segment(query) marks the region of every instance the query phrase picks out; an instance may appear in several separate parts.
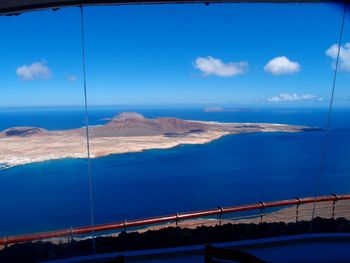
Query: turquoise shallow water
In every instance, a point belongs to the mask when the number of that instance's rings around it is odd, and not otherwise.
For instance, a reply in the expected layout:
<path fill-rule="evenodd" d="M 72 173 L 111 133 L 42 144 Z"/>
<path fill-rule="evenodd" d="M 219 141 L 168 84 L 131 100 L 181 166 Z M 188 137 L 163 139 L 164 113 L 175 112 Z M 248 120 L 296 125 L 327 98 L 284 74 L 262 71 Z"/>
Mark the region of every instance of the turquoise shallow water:
<path fill-rule="evenodd" d="M 321 143 L 323 139 L 323 131 L 300 133 L 265 133 L 230 135 L 205 145 L 187 145 L 165 150 L 152 150 L 143 152 L 109 156 L 92 160 L 95 218 L 97 224 L 128 219 L 237 204 L 313 195 L 315 187 L 315 177 L 319 168 Z M 66 159 L 32 164 L 0 170 L 0 235 L 8 235 L 90 224 L 87 164 L 86 159 Z M 228 122 L 262 122 L 283 123 L 324 127 L 326 110 L 264 110 L 249 112 L 218 112 L 206 113 L 198 109 L 144 109 L 137 109 L 147 117 L 172 116 L 186 119 L 209 120 Z M 339 109 L 334 111 L 325 167 L 321 182 L 321 194 L 350 193 L 350 137 L 350 110 Z M 49 129 L 64 129 L 84 126 L 83 112 L 79 109 L 22 110 L 0 112 L 0 129 L 15 126 L 37 126 Z M 90 109 L 91 125 L 104 124 L 102 118 L 110 117 L 125 109 Z"/>

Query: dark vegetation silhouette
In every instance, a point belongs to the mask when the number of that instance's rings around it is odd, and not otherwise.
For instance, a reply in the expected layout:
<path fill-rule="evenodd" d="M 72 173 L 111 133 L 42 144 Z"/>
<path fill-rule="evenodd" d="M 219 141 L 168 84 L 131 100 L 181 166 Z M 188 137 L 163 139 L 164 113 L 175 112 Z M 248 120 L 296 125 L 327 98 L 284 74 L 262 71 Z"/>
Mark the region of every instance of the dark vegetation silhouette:
<path fill-rule="evenodd" d="M 133 250 L 139 250 L 205 244 L 271 237 L 300 234 L 310 233 L 310 221 L 303 221 L 294 223 L 285 223 L 281 222 L 277 223 L 247 224 L 227 224 L 220 226 L 202 226 L 195 229 L 191 229 L 175 227 L 170 227 L 158 230 L 147 231 L 143 233 L 133 232 L 123 232 L 115 237 L 108 236 L 96 238 L 96 247 L 97 253 L 104 253 Z M 54 244 L 48 241 L 42 241 L 18 244 L 12 245 L 5 248 L 0 251 L 0 262 L 5 263 L 31 263 L 55 259 L 86 255 L 91 254 L 92 249 L 91 244 L 93 243 L 89 239 L 77 241 L 73 240 L 66 243 Z M 313 221 L 313 233 L 339 232 L 338 233 L 350 232 L 350 221 L 344 218 L 332 219 L 325 219 L 317 217 Z"/>

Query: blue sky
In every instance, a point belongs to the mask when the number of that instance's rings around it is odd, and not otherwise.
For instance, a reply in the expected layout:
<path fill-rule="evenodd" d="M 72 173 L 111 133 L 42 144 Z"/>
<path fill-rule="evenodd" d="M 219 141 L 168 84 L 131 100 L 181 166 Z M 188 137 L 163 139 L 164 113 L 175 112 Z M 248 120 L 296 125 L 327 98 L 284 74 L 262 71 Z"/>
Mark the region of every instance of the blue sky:
<path fill-rule="evenodd" d="M 320 4 L 309 5 L 237 4 L 219 4 L 206 6 L 202 5 L 167 5 L 96 7 L 85 7 L 86 56 L 88 97 L 90 105 L 191 105 L 238 107 L 273 107 L 288 106 L 323 107 L 328 105 L 333 75 L 334 54 L 339 33 L 342 11 L 339 6 Z M 31 12 L 14 17 L 0 17 L 1 48 L 0 53 L 0 107 L 15 106 L 71 106 L 83 104 L 80 22 L 80 12 L 78 8 L 65 8 L 56 12 L 50 11 Z M 338 76 L 335 106 L 350 106 L 350 43 L 349 14 L 345 22 L 345 29 L 341 52 L 341 70 Z"/>

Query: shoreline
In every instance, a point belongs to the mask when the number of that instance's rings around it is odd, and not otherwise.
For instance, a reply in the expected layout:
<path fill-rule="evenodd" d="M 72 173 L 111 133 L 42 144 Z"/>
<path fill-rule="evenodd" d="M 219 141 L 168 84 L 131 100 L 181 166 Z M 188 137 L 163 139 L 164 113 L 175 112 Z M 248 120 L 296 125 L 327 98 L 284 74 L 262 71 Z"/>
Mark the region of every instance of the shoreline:
<path fill-rule="evenodd" d="M 207 144 L 211 142 L 219 139 L 227 135 L 234 135 L 228 133 L 215 137 L 214 137 L 204 141 L 180 142 L 168 142 L 167 144 L 163 144 L 158 146 L 150 147 L 146 147 L 148 146 L 143 147 L 126 150 L 117 151 L 113 152 L 108 152 L 104 154 L 90 154 L 90 158 L 93 159 L 101 158 L 114 155 L 118 155 L 132 153 L 141 153 L 150 150 L 165 150 L 174 148 L 178 147 L 182 145 L 198 145 Z M 20 166 L 38 163 L 58 160 L 71 159 L 88 159 L 87 154 L 78 156 L 80 155 L 67 154 L 67 156 L 58 156 L 50 158 L 50 156 L 46 156 L 41 158 L 29 159 L 26 158 L 18 160 L 17 158 L 11 158 L 12 160 L 5 162 L 0 163 L 0 171 Z M 95 152 L 91 147 L 90 150 L 91 152 Z M 86 150 L 86 142 L 84 146 Z M 170 139 L 174 137 L 169 137 Z M 91 140 L 90 143 L 91 145 Z"/>

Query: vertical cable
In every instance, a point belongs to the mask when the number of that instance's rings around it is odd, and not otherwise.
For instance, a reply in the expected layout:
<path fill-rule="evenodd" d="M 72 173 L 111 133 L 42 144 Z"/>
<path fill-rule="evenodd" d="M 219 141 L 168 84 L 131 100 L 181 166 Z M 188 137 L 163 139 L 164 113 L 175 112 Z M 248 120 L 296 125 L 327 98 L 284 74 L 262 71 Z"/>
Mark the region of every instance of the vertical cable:
<path fill-rule="evenodd" d="M 312 230 L 313 224 L 313 220 L 315 216 L 316 204 L 316 200 L 319 194 L 320 182 L 321 176 L 324 170 L 325 163 L 327 155 L 327 149 L 329 141 L 329 131 L 333 106 L 337 75 L 338 71 L 339 63 L 340 52 L 343 34 L 345 20 L 347 8 L 347 4 L 348 3 L 344 2 L 344 6 L 343 13 L 341 20 L 340 34 L 339 35 L 337 55 L 336 60 L 333 78 L 332 88 L 330 101 L 329 106 L 327 119 L 325 128 L 324 132 L 324 136 L 322 145 L 319 170 L 317 174 L 315 186 L 315 193 L 313 206 L 311 222 L 310 227 L 310 233 Z"/>
<path fill-rule="evenodd" d="M 88 169 L 89 185 L 90 217 L 92 229 L 91 236 L 92 234 L 92 245 L 93 253 L 95 254 L 96 252 L 95 237 L 95 230 L 94 209 L 93 186 L 93 181 L 91 169 L 90 146 L 89 137 L 89 133 L 88 110 L 87 99 L 86 76 L 86 72 L 85 49 L 85 43 L 84 18 L 83 5 L 80 5 L 81 28 L 81 32 L 82 54 L 83 77 L 84 94 L 85 114 L 85 123 L 87 154 Z"/>

